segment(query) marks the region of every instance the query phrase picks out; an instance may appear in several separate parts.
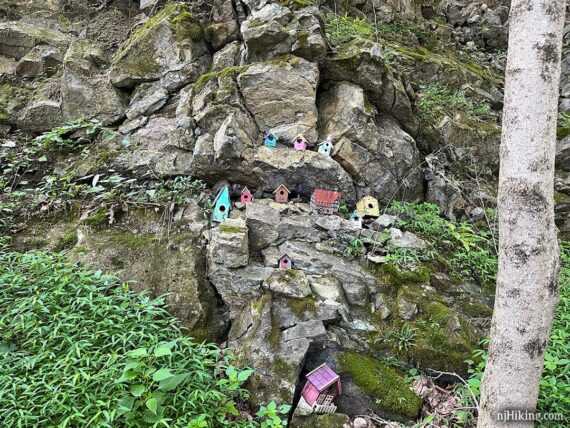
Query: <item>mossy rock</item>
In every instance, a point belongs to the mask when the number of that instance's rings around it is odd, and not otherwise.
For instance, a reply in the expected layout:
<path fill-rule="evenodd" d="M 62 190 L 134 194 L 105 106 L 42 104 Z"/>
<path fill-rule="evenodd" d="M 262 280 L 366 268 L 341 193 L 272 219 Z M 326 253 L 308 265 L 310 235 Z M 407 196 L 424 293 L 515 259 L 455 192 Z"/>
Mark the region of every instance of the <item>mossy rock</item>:
<path fill-rule="evenodd" d="M 372 357 L 354 352 L 346 352 L 339 360 L 341 369 L 345 372 L 349 373 L 356 384 L 363 392 L 373 398 L 377 404 L 380 411 L 402 416 L 407 419 L 413 419 L 417 418 L 422 406 L 422 400 L 410 390 L 410 385 L 406 382 L 403 374 L 395 368 L 391 367 Z"/>
<path fill-rule="evenodd" d="M 313 414 L 306 416 L 294 416 L 290 425 L 291 428 L 341 428 L 350 422 L 350 418 L 346 415 L 342 414 L 335 413 L 322 415 Z"/>

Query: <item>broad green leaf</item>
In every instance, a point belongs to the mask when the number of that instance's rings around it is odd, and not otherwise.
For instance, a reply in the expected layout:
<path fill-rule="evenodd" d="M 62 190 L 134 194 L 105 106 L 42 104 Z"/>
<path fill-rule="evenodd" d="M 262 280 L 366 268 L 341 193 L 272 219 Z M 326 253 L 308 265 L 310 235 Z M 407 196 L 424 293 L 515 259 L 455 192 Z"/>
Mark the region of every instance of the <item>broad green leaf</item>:
<path fill-rule="evenodd" d="M 146 406 L 152 413 L 157 414 L 158 402 L 155 398 L 149 398 L 145 403 Z"/>
<path fill-rule="evenodd" d="M 159 382 L 174 376 L 174 375 L 170 370 L 166 368 L 164 368 L 157 370 L 152 376 L 154 381 Z"/>
<path fill-rule="evenodd" d="M 133 396 L 138 397 L 142 396 L 142 395 L 146 390 L 145 386 L 141 384 L 137 384 L 132 386 L 130 391 Z"/>

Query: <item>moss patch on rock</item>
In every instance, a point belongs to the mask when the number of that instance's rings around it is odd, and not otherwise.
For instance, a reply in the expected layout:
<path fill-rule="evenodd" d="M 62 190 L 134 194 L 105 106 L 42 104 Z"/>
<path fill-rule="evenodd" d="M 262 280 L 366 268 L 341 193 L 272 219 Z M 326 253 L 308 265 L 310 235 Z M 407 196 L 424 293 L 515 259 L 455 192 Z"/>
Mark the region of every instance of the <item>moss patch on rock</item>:
<path fill-rule="evenodd" d="M 340 359 L 340 365 L 342 370 L 350 374 L 354 382 L 368 395 L 377 401 L 379 409 L 383 411 L 396 414 L 401 415 L 407 418 L 416 418 L 419 414 L 422 404 L 422 400 L 411 391 L 408 384 L 405 382 L 403 374 L 396 369 L 388 366 L 380 361 L 368 356 L 359 354 L 355 352 L 346 352 Z"/>
<path fill-rule="evenodd" d="M 315 300 L 311 297 L 306 297 L 301 299 L 290 298 L 284 299 L 285 305 L 292 311 L 294 315 L 301 319 L 307 314 L 314 314 L 316 311 L 316 305 Z"/>
<path fill-rule="evenodd" d="M 341 428 L 350 422 L 350 418 L 346 415 L 342 414 L 335 413 L 331 414 L 319 415 L 313 414 L 306 416 L 294 416 L 290 425 L 291 428 Z"/>

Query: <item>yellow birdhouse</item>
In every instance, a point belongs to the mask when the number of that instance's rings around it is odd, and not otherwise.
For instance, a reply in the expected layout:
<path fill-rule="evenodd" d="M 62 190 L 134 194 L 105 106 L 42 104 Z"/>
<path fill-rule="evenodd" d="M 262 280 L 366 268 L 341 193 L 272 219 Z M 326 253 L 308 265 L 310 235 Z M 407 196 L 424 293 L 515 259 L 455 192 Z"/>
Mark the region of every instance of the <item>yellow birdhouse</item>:
<path fill-rule="evenodd" d="M 357 211 L 363 216 L 375 217 L 379 217 L 380 213 L 379 207 L 379 203 L 377 199 L 371 196 L 363 196 L 358 202 L 356 206 Z"/>

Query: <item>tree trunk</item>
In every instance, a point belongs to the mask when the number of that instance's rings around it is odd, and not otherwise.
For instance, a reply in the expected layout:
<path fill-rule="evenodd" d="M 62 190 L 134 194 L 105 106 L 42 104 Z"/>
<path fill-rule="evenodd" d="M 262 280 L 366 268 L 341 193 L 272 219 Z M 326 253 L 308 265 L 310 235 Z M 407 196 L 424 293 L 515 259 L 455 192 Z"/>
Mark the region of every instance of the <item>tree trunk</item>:
<path fill-rule="evenodd" d="M 498 203 L 499 221 L 499 268 L 487 366 L 484 374 L 478 428 L 505 426 L 500 419 L 508 409 L 535 412 L 544 357 L 558 295 L 559 254 L 554 219 L 553 183 L 562 36 L 566 3 L 561 0 L 514 0 L 511 5 L 508 58 L 507 62 L 501 150 Z M 517 427 L 533 427 L 533 421 L 518 421 Z"/>

